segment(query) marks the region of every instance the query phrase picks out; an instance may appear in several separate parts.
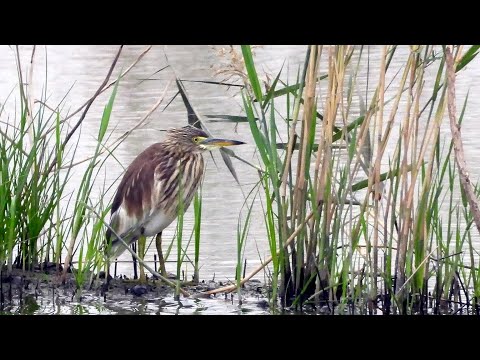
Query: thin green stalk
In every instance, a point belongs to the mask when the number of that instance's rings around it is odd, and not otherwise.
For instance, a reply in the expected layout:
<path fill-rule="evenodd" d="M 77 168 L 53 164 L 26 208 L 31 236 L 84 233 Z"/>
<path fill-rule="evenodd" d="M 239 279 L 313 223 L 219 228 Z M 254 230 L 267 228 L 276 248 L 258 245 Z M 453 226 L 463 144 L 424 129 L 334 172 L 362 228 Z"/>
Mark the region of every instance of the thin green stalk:
<path fill-rule="evenodd" d="M 197 283 L 199 282 L 199 265 L 200 243 L 201 226 L 202 208 L 202 187 L 201 187 L 195 195 L 194 200 L 194 214 L 195 218 L 194 223 L 194 237 L 195 243 L 194 241 L 195 246 L 194 265 L 194 272 L 193 281 Z"/>

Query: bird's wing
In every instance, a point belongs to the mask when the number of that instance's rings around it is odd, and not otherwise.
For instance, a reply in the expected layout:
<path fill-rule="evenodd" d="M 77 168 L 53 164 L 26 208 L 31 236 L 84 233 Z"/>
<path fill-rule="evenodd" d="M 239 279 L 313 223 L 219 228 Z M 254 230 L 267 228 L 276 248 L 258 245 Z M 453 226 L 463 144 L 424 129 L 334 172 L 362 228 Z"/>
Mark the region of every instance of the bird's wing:
<path fill-rule="evenodd" d="M 155 174 L 156 168 L 160 165 L 157 159 L 164 156 L 159 156 L 160 148 L 155 144 L 148 148 L 137 157 L 129 166 L 118 188 L 112 205 L 110 227 L 119 235 L 123 237 L 129 235 L 138 236 L 142 226 L 152 214 L 155 207 L 154 197 L 154 193 L 161 191 L 161 185 L 155 179 Z M 111 235 L 111 232 L 107 232 L 107 241 Z"/>
<path fill-rule="evenodd" d="M 119 186 L 112 205 L 110 227 L 129 244 L 137 239 L 143 232 L 148 221 L 156 216 L 155 230 L 159 231 L 172 222 L 178 213 L 179 178 L 182 177 L 182 194 L 185 211 L 188 207 L 200 182 L 203 178 L 204 166 L 201 154 L 194 154 L 184 157 L 166 149 L 160 142 L 149 147 L 136 158 L 128 168 Z M 107 230 L 107 242 L 112 235 L 110 230 Z M 163 214 L 159 218 L 159 211 Z"/>

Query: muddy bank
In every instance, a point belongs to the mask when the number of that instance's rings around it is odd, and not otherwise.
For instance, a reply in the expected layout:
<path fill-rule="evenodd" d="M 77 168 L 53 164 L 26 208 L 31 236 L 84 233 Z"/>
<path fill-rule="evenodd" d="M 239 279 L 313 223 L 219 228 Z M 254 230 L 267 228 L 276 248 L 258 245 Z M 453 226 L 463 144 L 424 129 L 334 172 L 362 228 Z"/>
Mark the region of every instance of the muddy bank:
<path fill-rule="evenodd" d="M 188 284 L 181 287 L 192 295 L 187 298 L 181 295 L 177 302 L 174 298 L 174 290 L 157 279 L 149 279 L 148 284 L 140 284 L 124 277 L 111 279 L 107 287 L 104 279 L 95 280 L 89 285 L 78 291 L 73 274 L 69 273 L 63 285 L 59 275 L 54 271 L 42 271 L 26 272 L 15 270 L 8 276 L 2 271 L 0 290 L 0 314 L 7 314 L 266 314 L 270 314 L 265 287 L 257 280 L 250 280 L 242 290 L 242 302 L 240 306 L 237 293 L 210 295 L 205 295 L 204 292 L 226 285 L 217 281 L 202 281 L 198 284 Z"/>
<path fill-rule="evenodd" d="M 159 315 L 180 314 L 201 314 L 218 315 L 237 314 L 272 315 L 267 294 L 268 288 L 258 280 L 253 279 L 246 283 L 241 293 L 241 305 L 237 293 L 209 295 L 203 293 L 229 284 L 218 281 L 202 281 L 196 285 L 188 284 L 181 287 L 192 296 L 186 297 L 180 295 L 178 302 L 174 296 L 174 290 L 158 280 L 150 279 L 146 285 L 133 282 L 125 277 L 111 279 L 107 289 L 104 278 L 96 280 L 78 291 L 73 274 L 69 273 L 64 285 L 55 269 L 45 271 L 25 272 L 15 269 L 9 277 L 2 272 L 0 287 L 0 315 L 17 314 L 153 314 Z M 365 304 L 356 304 L 354 313 L 350 306 L 324 305 L 317 308 L 311 304 L 305 304 L 300 311 L 286 310 L 279 312 L 285 314 L 379 314 L 385 314 L 381 309 L 387 300 L 381 298 L 379 302 L 377 311 L 369 312 Z M 443 301 L 438 313 L 443 314 L 471 314 L 475 312 L 471 309 L 460 307 L 456 311 L 449 302 Z M 435 309 L 431 306 L 422 313 L 433 314 Z"/>

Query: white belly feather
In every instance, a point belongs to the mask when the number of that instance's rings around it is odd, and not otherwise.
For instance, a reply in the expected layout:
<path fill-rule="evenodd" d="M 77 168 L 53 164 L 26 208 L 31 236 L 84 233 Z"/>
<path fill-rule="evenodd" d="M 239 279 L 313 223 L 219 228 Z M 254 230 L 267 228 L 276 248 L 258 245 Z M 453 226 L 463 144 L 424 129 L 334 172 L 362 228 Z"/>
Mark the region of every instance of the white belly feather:
<path fill-rule="evenodd" d="M 173 222 L 176 217 L 175 215 L 169 215 L 165 214 L 162 210 L 156 210 L 143 225 L 144 231 L 144 235 L 148 237 L 150 236 L 154 236 L 163 230 Z"/>

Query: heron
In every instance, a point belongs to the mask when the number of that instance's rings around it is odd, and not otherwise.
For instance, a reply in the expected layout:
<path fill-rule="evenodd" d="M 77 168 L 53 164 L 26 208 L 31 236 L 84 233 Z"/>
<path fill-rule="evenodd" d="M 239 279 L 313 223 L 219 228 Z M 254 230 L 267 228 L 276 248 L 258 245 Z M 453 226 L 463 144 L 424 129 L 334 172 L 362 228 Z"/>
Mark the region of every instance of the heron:
<path fill-rule="evenodd" d="M 116 235 L 120 236 L 128 246 L 138 241 L 138 256 L 143 260 L 145 254 L 146 238 L 156 236 L 155 242 L 162 276 L 166 276 L 165 262 L 162 250 L 162 231 L 174 221 L 181 211 L 186 212 L 196 192 L 204 178 L 205 170 L 203 155 L 205 151 L 217 149 L 223 147 L 244 144 L 240 141 L 216 138 L 211 137 L 201 129 L 189 125 L 184 127 L 171 129 L 167 131 L 165 139 L 148 147 L 134 159 L 127 169 L 117 189 L 111 208 L 110 226 L 106 233 L 107 245 L 107 259 L 113 260 L 122 254 L 126 249 L 124 244 L 118 239 Z M 140 282 L 146 282 L 146 277 L 143 267 L 140 263 Z"/>

